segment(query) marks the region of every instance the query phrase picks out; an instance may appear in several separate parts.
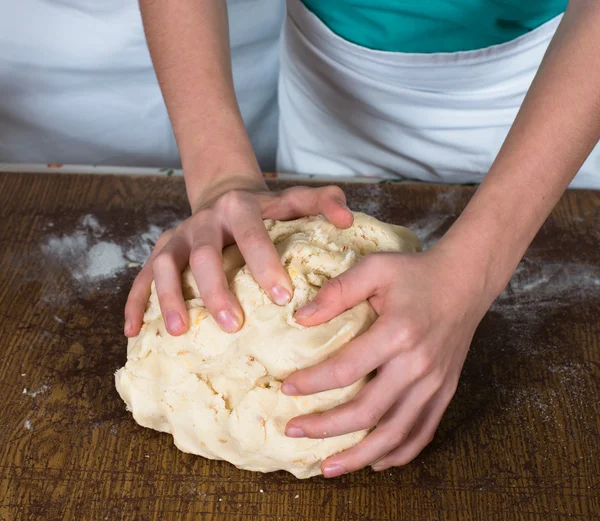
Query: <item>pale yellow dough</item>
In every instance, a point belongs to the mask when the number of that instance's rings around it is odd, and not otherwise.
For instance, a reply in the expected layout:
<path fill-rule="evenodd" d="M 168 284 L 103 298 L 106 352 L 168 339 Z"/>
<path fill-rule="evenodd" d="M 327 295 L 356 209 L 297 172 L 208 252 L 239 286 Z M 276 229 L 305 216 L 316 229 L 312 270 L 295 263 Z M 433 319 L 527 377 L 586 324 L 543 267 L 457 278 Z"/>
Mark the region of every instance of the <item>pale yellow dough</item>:
<path fill-rule="evenodd" d="M 353 446 L 365 437 L 366 431 L 325 439 L 289 438 L 284 435 L 285 424 L 295 416 L 329 409 L 352 398 L 366 384 L 364 379 L 348 387 L 304 397 L 288 397 L 280 391 L 281 381 L 297 370 L 311 366 L 331 356 L 374 322 L 376 314 L 368 302 L 364 302 L 322 325 L 306 328 L 296 323 L 293 317 L 298 308 L 312 299 L 327 280 L 344 272 L 366 254 L 374 252 L 414 252 L 419 250 L 419 239 L 405 228 L 386 224 L 364 214 L 354 213 L 354 226 L 345 230 L 337 229 L 321 217 L 309 217 L 287 222 L 265 221 L 265 225 L 293 282 L 294 298 L 288 305 L 281 307 L 273 303 L 252 278 L 237 248 L 233 246 L 224 250 L 224 266 L 232 290 L 239 300 L 245 313 L 245 324 L 237 334 L 227 334 L 221 331 L 205 308 L 189 268 L 183 272 L 184 295 L 191 325 L 187 333 L 176 338 L 168 334 L 161 316 L 154 284 L 140 335 L 129 340 L 126 365 L 115 374 L 117 390 L 140 425 L 171 434 L 179 450 L 209 458 L 227 460 L 242 469 L 265 472 L 287 470 L 300 479 L 320 474 L 320 463 L 328 456 Z"/>

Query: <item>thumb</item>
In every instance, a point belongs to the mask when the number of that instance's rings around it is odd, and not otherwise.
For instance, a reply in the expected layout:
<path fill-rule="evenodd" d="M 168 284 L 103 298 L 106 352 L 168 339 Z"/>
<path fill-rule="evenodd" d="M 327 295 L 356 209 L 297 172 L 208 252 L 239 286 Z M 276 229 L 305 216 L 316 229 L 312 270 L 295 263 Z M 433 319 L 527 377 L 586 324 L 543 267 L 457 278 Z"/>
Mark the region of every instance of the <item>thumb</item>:
<path fill-rule="evenodd" d="M 312 326 L 326 322 L 345 311 L 368 299 L 376 293 L 379 283 L 377 272 L 373 267 L 372 257 L 368 257 L 337 277 L 326 282 L 312 301 L 298 309 L 294 317 L 298 323 L 305 326 Z"/>

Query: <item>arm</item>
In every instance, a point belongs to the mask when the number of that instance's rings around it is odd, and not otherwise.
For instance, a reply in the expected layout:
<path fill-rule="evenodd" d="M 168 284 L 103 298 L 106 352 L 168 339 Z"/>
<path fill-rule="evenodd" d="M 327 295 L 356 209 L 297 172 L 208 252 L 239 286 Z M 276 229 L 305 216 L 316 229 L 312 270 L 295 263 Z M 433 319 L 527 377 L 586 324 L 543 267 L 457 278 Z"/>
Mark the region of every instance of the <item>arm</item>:
<path fill-rule="evenodd" d="M 193 208 L 200 199 L 206 199 L 207 192 L 219 192 L 217 185 L 230 183 L 239 186 L 266 188 L 245 129 L 235 94 L 232 76 L 226 2 L 218 0 L 139 0 L 147 40 L 155 69 L 167 107 L 180 152 L 188 197 Z"/>
<path fill-rule="evenodd" d="M 181 154 L 187 193 L 193 215 L 160 237 L 149 260 L 138 275 L 131 289 L 125 309 L 125 334 L 130 337 L 138 335 L 153 279 L 155 284 L 163 317 L 170 335 L 181 335 L 187 330 L 189 319 L 182 293 L 181 272 L 189 264 L 206 307 L 224 331 L 236 332 L 244 322 L 243 311 L 228 285 L 222 266 L 222 249 L 236 241 L 253 276 L 275 303 L 282 305 L 290 301 L 293 291 L 292 284 L 264 227 L 263 218 L 289 219 L 322 213 L 336 225 L 343 227 L 351 225 L 352 215 L 345 206 L 345 196 L 337 186 L 317 189 L 297 188 L 277 193 L 268 192 L 245 129 L 235 95 L 231 68 L 226 5 L 224 0 L 139 0 L 149 47 Z"/>
<path fill-rule="evenodd" d="M 484 277 L 489 293 L 495 297 L 502 291 L 531 241 L 564 191 L 600 138 L 600 3 L 592 0 L 571 0 L 569 6 L 511 129 L 489 173 L 464 212 L 442 240 L 440 246 L 453 251 L 467 253 L 472 260 L 474 269 Z"/>
<path fill-rule="evenodd" d="M 500 293 L 538 230 L 600 137 L 600 3 L 593 0 L 572 0 L 505 142 L 485 180 L 455 224 L 435 246 L 421 254 L 374 254 L 323 287 L 314 301 L 296 312 L 297 321 L 308 326 L 321 323 L 368 298 L 380 317 L 370 329 L 329 360 L 289 376 L 281 387 L 286 394 L 309 394 L 348 385 L 376 369 L 376 376 L 349 402 L 324 413 L 293 418 L 287 425 L 286 435 L 311 437 L 334 436 L 377 426 L 361 443 L 345 452 L 331 456 L 323 464 L 323 473 L 329 478 L 370 465 L 377 470 L 408 463 L 430 442 L 453 395 L 474 331 L 496 296 Z"/>

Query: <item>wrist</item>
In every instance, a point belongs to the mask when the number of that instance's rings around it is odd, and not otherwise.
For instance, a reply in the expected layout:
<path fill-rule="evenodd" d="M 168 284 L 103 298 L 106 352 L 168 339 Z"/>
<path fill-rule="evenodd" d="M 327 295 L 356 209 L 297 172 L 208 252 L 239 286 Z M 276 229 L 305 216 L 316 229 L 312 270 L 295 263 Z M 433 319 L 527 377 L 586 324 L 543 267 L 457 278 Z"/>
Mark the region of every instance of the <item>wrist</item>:
<path fill-rule="evenodd" d="M 179 125 L 176 133 L 178 145 L 180 149 L 187 194 L 192 210 L 219 196 L 220 194 L 232 189 L 244 189 L 265 190 L 266 186 L 252 146 L 240 116 L 224 111 L 218 120 L 207 118 L 198 121 L 203 124 Z M 207 127 L 212 130 L 207 133 Z"/>
<path fill-rule="evenodd" d="M 458 277 L 463 279 L 461 283 L 471 287 L 490 305 L 505 288 L 522 257 L 529 243 L 516 229 L 500 219 L 496 219 L 491 215 L 480 216 L 476 215 L 470 215 L 465 212 L 434 247 L 439 250 Z"/>
<path fill-rule="evenodd" d="M 207 172 L 208 171 L 201 172 L 196 175 L 185 175 L 186 181 L 186 190 L 192 213 L 196 213 L 200 208 L 212 202 L 225 193 L 234 190 L 259 191 L 264 191 L 268 190 L 266 183 L 260 171 L 248 169 L 244 170 L 234 170 L 220 169 Z"/>
<path fill-rule="evenodd" d="M 479 251 L 471 245 L 466 245 L 452 239 L 444 238 L 424 253 L 434 258 L 435 270 L 440 276 L 440 280 L 447 286 L 447 299 L 468 309 L 475 310 L 482 317 L 502 290 L 496 279 L 492 274 L 492 270 L 485 254 Z"/>

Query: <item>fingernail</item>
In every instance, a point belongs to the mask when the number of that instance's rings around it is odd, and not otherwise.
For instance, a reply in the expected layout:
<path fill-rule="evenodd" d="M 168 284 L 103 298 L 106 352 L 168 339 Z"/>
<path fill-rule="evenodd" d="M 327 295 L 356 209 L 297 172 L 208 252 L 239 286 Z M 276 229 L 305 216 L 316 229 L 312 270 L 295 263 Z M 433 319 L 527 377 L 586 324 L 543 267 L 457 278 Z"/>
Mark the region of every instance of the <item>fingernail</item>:
<path fill-rule="evenodd" d="M 231 311 L 227 310 L 221 310 L 217 315 L 217 321 L 223 330 L 229 333 L 232 333 L 238 330 L 239 326 L 239 322 L 235 315 Z"/>
<path fill-rule="evenodd" d="M 271 290 L 271 297 L 275 303 L 281 306 L 285 305 L 289 303 L 291 299 L 291 297 L 288 291 L 280 285 L 275 285 Z"/>
<path fill-rule="evenodd" d="M 286 428 L 285 432 L 286 436 L 295 438 L 304 437 L 305 435 L 303 429 L 299 427 L 294 426 L 290 426 Z"/>
<path fill-rule="evenodd" d="M 331 478 L 339 476 L 345 473 L 346 471 L 344 467 L 338 464 L 330 464 L 323 467 L 323 475 L 328 478 Z"/>
<path fill-rule="evenodd" d="M 124 328 L 124 333 L 127 337 L 131 332 L 132 326 L 132 322 L 131 318 L 127 317 L 125 321 Z"/>
<path fill-rule="evenodd" d="M 338 200 L 338 204 L 343 208 L 349 211 L 350 211 L 349 207 L 347 205 L 344 201 Z"/>
<path fill-rule="evenodd" d="M 298 309 L 295 315 L 295 318 L 307 318 L 311 316 L 318 310 L 318 305 L 314 300 Z"/>
<path fill-rule="evenodd" d="M 166 317 L 166 321 L 167 327 L 170 332 L 176 332 L 181 329 L 183 325 L 183 321 L 179 313 L 175 311 L 168 311 Z"/>
<path fill-rule="evenodd" d="M 388 467 L 384 466 L 372 465 L 371 467 L 373 471 L 378 472 L 380 472 L 386 469 Z"/>
<path fill-rule="evenodd" d="M 288 383 L 284 383 L 281 387 L 281 390 L 284 394 L 289 395 L 297 395 L 298 391 L 296 387 L 292 384 Z"/>

